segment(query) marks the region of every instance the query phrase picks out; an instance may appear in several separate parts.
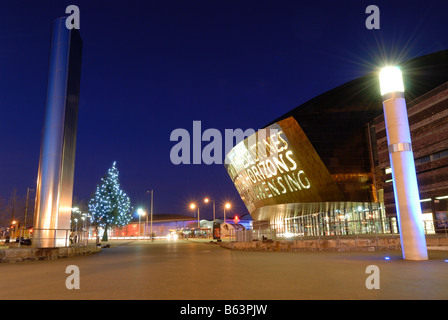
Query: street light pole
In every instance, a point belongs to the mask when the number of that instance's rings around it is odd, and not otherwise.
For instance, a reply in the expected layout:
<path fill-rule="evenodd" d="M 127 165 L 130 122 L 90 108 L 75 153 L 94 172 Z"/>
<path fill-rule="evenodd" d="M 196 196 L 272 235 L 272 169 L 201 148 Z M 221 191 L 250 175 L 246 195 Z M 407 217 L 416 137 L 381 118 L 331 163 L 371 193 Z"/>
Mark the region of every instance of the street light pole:
<path fill-rule="evenodd" d="M 152 241 L 153 237 L 152 239 L 153 231 L 153 227 L 152 229 L 153 219 L 153 194 L 154 190 L 152 189 L 150 192 L 148 189 L 147 193 L 151 192 L 151 203 L 150 216 L 151 214 L 150 223 L 150 237 Z"/>
<path fill-rule="evenodd" d="M 227 202 L 224 207 L 224 223 L 226 223 L 226 209 L 229 209 L 231 207 L 230 203 Z"/>
<path fill-rule="evenodd" d="M 152 240 L 153 232 L 152 226 L 153 224 L 153 190 L 151 190 L 151 217 L 150 234 Z"/>
<path fill-rule="evenodd" d="M 223 222 L 225 225 L 226 221 L 226 209 L 224 206 L 224 218 Z"/>
<path fill-rule="evenodd" d="M 141 209 L 138 209 L 137 212 L 139 216 L 139 239 L 141 236 L 141 217 L 142 215 L 146 215 L 146 212 Z"/>
<path fill-rule="evenodd" d="M 398 67 L 387 67 L 382 69 L 379 75 L 385 122 L 392 175 L 396 207 L 401 239 L 403 259 L 410 260 L 428 260 L 428 256 L 421 211 L 420 200 L 410 133 L 406 102 L 404 98 L 404 88 L 401 71 Z"/>
<path fill-rule="evenodd" d="M 34 191 L 34 189 L 30 189 L 28 186 L 27 190 L 26 203 L 25 208 L 24 225 L 24 229 L 26 229 L 27 215 L 28 209 L 28 205 L 29 193 L 30 191 Z"/>
<path fill-rule="evenodd" d="M 213 203 L 213 221 L 214 223 L 216 219 L 215 214 L 215 200 L 213 199 L 210 200 L 209 198 L 205 198 L 204 201 L 205 203 L 209 203 L 207 202 L 212 201 Z"/>
<path fill-rule="evenodd" d="M 139 214 L 139 239 L 141 235 L 141 215 L 139 211 L 138 216 Z"/>
<path fill-rule="evenodd" d="M 200 226 L 200 217 L 199 219 L 200 214 L 199 209 L 199 205 L 198 207 L 195 203 L 191 203 L 190 205 L 190 209 L 194 210 L 197 206 L 198 218 L 198 229 Z"/>

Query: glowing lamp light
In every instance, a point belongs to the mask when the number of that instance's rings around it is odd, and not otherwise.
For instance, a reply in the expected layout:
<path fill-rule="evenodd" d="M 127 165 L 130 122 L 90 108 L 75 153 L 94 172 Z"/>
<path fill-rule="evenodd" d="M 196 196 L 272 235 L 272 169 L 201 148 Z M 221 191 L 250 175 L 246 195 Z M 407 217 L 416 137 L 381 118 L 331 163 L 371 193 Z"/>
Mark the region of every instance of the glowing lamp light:
<path fill-rule="evenodd" d="M 404 86 L 401 72 L 399 68 L 395 66 L 390 67 L 385 67 L 381 70 L 379 75 L 381 95 L 384 95 L 388 93 L 397 92 L 404 92 Z"/>
<path fill-rule="evenodd" d="M 229 209 L 231 205 L 229 204 L 231 203 L 226 203 L 225 206 L 226 209 Z"/>
<path fill-rule="evenodd" d="M 237 215 L 236 217 L 235 215 L 234 219 L 234 223 L 237 224 L 238 224 L 238 223 L 240 220 Z"/>
<path fill-rule="evenodd" d="M 197 206 L 193 203 L 191 203 L 190 206 L 191 209 L 195 209 L 196 207 Z"/>

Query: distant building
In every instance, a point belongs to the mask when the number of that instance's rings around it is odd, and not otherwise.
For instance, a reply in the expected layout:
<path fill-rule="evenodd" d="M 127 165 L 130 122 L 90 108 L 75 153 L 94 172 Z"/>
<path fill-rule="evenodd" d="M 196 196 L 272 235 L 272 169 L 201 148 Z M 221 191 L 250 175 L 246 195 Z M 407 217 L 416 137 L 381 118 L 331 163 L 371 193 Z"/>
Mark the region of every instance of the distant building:
<path fill-rule="evenodd" d="M 152 230 L 156 238 L 165 237 L 170 233 L 170 230 L 176 230 L 185 237 L 197 237 L 212 236 L 213 221 L 205 220 L 200 220 L 198 229 L 198 220 L 190 216 L 174 214 L 154 214 L 153 217 Z M 126 226 L 121 228 L 112 228 L 109 235 L 113 239 L 114 237 L 125 238 L 146 237 L 150 237 L 151 224 L 149 216 L 147 221 L 145 216 L 140 222 L 136 221 L 130 223 Z M 222 226 L 227 225 L 226 230 L 233 229 L 236 224 L 238 230 L 247 229 L 251 227 L 252 220 L 247 220 L 245 219 L 239 220 L 237 224 L 232 219 L 226 219 L 227 223 L 224 224 L 222 219 L 216 219 L 216 222 L 220 223 Z"/>
<path fill-rule="evenodd" d="M 190 216 L 174 214 L 153 214 L 152 230 L 156 238 L 157 237 L 166 237 L 171 229 L 188 229 L 197 227 L 197 220 Z M 127 226 L 120 228 L 114 228 L 111 230 L 110 237 L 127 237 L 150 236 L 151 224 L 149 216 L 147 221 L 145 216 L 140 222 L 130 222 Z"/>
<path fill-rule="evenodd" d="M 425 230 L 427 233 L 444 232 L 448 229 L 447 211 L 448 207 L 448 82 L 407 103 L 413 151 L 415 160 L 416 171 Z M 382 115 L 374 119 L 373 125 L 376 143 L 375 154 L 376 181 L 378 190 L 380 194 L 380 201 L 384 202 L 386 217 L 396 218 L 396 212 L 395 201 L 384 120 L 384 116 Z"/>

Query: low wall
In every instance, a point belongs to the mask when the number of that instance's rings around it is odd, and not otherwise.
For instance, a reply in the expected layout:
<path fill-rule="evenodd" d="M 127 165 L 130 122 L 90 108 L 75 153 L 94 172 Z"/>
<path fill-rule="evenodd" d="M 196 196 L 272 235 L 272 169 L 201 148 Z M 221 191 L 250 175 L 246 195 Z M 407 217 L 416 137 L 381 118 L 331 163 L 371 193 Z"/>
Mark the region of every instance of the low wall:
<path fill-rule="evenodd" d="M 101 247 L 93 246 L 81 246 L 77 247 L 48 248 L 6 248 L 0 250 L 0 263 L 12 263 L 30 261 L 49 260 L 53 260 L 61 258 L 66 258 L 71 256 L 75 256 L 93 254 L 101 251 L 103 249 Z"/>
<path fill-rule="evenodd" d="M 223 242 L 221 245 L 226 248 L 232 249 L 254 251 L 282 251 L 286 252 L 317 251 L 334 251 L 338 252 L 353 251 L 367 251 L 390 250 L 401 250 L 400 238 L 359 239 L 341 239 L 323 239 L 301 240 L 260 241 L 240 242 Z"/>
<path fill-rule="evenodd" d="M 233 241 L 227 242 L 221 242 L 221 246 L 226 248 L 239 250 L 256 251 L 298 252 L 323 251 L 345 252 L 354 251 L 390 251 L 401 250 L 401 242 L 399 237 L 356 238 L 345 238 L 341 237 L 334 239 L 327 239 L 323 238 L 317 239 L 290 240 L 264 241 L 257 241 L 237 242 Z M 426 238 L 428 249 L 444 248 L 446 250 L 448 246 L 448 237 L 444 236 L 432 236 Z"/>
<path fill-rule="evenodd" d="M 435 247 L 448 246 L 448 235 L 442 235 L 438 236 L 436 235 L 434 236 L 428 236 L 426 239 L 427 245 L 428 247 L 431 246 Z"/>

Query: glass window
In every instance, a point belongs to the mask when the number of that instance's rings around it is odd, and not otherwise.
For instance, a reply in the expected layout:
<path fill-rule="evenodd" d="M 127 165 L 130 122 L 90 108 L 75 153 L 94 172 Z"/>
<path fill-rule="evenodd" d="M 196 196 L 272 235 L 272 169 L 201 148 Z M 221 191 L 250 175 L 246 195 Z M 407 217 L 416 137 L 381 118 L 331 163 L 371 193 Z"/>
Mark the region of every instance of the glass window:
<path fill-rule="evenodd" d="M 422 217 L 424 228 L 425 234 L 435 234 L 435 232 L 433 220 L 433 216 L 431 212 L 427 212 L 429 213 L 424 213 L 423 212 Z"/>
<path fill-rule="evenodd" d="M 448 150 L 447 150 L 440 152 L 440 158 L 447 157 L 448 157 Z"/>
<path fill-rule="evenodd" d="M 421 164 L 426 163 L 431 161 L 430 156 L 428 156 L 420 158 Z"/>

